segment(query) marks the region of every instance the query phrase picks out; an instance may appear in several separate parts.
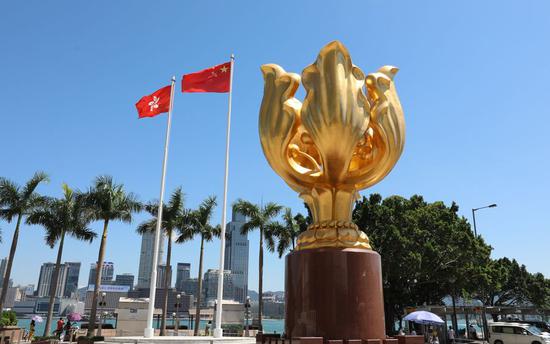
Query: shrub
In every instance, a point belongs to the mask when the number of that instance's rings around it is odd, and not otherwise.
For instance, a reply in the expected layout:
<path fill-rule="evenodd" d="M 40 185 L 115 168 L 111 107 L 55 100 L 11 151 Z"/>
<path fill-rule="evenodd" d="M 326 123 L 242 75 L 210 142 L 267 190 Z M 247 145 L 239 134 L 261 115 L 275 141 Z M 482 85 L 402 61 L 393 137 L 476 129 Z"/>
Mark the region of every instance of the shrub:
<path fill-rule="evenodd" d="M 0 318 L 0 327 L 9 326 L 13 326 L 17 325 L 17 320 L 16 313 L 13 311 L 3 311 Z"/>

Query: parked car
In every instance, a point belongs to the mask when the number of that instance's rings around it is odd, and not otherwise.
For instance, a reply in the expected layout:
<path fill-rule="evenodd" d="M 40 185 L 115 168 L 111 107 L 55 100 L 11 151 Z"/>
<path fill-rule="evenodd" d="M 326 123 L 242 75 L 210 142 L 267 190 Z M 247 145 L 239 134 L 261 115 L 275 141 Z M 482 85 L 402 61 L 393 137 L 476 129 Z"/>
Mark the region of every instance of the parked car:
<path fill-rule="evenodd" d="M 544 321 L 537 321 L 521 320 L 517 320 L 515 321 L 511 321 L 514 322 L 518 323 L 529 324 L 535 326 L 541 331 L 546 334 L 550 335 L 550 324 Z"/>
<path fill-rule="evenodd" d="M 488 322 L 490 340 L 490 344 L 550 344 L 550 336 L 544 333 L 538 328 L 530 324 L 515 322 Z"/>

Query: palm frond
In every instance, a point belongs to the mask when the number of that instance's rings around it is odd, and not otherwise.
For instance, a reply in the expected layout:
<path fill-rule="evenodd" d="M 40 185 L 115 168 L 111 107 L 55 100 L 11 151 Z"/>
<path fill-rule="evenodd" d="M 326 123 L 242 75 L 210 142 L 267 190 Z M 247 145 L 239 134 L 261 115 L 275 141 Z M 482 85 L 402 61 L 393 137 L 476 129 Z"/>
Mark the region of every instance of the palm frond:
<path fill-rule="evenodd" d="M 31 196 L 34 192 L 37 186 L 42 182 L 49 182 L 49 178 L 47 174 L 39 171 L 35 173 L 31 179 L 26 183 L 22 191 L 22 197 L 23 199 L 27 199 L 31 197 Z"/>
<path fill-rule="evenodd" d="M 12 208 L 16 206 L 19 201 L 19 186 L 12 181 L 6 178 L 0 177 L 0 207 L 8 207 Z"/>

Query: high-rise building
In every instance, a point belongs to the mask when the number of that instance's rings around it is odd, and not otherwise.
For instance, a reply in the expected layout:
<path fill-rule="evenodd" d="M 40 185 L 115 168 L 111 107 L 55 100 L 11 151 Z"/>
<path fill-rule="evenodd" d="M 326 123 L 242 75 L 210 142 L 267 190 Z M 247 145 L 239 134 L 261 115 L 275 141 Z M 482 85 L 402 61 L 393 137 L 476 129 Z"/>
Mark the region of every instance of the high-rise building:
<path fill-rule="evenodd" d="M 133 274 L 127 273 L 123 273 L 125 274 L 117 274 L 115 280 L 115 285 L 120 285 L 129 286 L 131 291 L 133 289 L 135 276 Z"/>
<path fill-rule="evenodd" d="M 203 291 L 204 297 L 204 301 L 202 304 L 207 306 L 215 301 L 217 297 L 218 279 L 218 269 L 209 269 L 204 275 Z M 232 273 L 228 270 L 224 270 L 223 275 L 223 300 L 233 300 L 234 294 L 232 277 L 233 277 Z"/>
<path fill-rule="evenodd" d="M 37 293 L 37 297 L 49 296 L 53 276 L 56 264 L 54 263 L 45 263 L 41 265 L 40 273 L 38 282 Z M 61 264 L 58 276 L 56 291 L 55 296 L 58 297 L 62 297 L 64 293 L 67 278 L 68 268 L 65 264 Z"/>
<path fill-rule="evenodd" d="M 35 286 L 34 284 L 30 284 L 28 285 L 23 287 L 25 297 L 28 296 L 33 296 L 34 294 Z"/>
<path fill-rule="evenodd" d="M 195 301 L 198 297 L 198 279 L 196 278 L 190 278 L 188 279 L 183 281 L 181 291 L 188 295 L 193 295 Z"/>
<path fill-rule="evenodd" d="M 106 282 L 106 284 L 108 284 L 113 280 L 114 274 L 114 263 L 110 262 L 103 262 L 101 277 L 101 283 Z M 88 281 L 88 285 L 95 285 L 97 263 L 92 263 L 90 267 L 89 277 Z"/>
<path fill-rule="evenodd" d="M 182 291 L 183 289 L 183 282 L 189 279 L 190 279 L 190 272 L 191 264 L 189 263 L 177 263 L 177 268 L 176 283 L 175 287 L 178 291 Z"/>
<path fill-rule="evenodd" d="M 7 265 L 7 258 L 4 258 L 0 260 L 0 286 L 2 285 L 6 271 Z"/>
<path fill-rule="evenodd" d="M 166 265 L 159 265 L 157 269 L 157 276 L 156 287 L 159 288 L 164 288 L 164 280 L 167 273 L 168 273 L 168 288 L 171 288 L 171 280 L 172 276 L 171 271 Z"/>
<path fill-rule="evenodd" d="M 77 291 L 78 287 L 79 275 L 81 264 L 80 262 L 64 262 L 67 267 L 67 274 L 63 296 L 68 297 L 72 297 Z"/>
<path fill-rule="evenodd" d="M 152 264 L 154 247 L 154 243 L 155 233 L 148 232 L 142 235 L 138 276 L 137 288 L 150 288 L 150 278 L 152 270 Z M 164 235 L 161 235 L 159 244 L 158 257 L 158 265 L 162 265 L 164 256 Z"/>
<path fill-rule="evenodd" d="M 228 223 L 226 229 L 227 237 L 225 247 L 224 270 L 231 270 L 234 295 L 230 298 L 242 303 L 246 301 L 248 290 L 248 276 L 249 254 L 249 241 L 246 234 L 241 234 L 241 229 L 246 221 L 246 217 L 238 212 L 233 211 L 232 216 L 232 221 Z M 224 297 L 226 295 L 224 291 Z"/>

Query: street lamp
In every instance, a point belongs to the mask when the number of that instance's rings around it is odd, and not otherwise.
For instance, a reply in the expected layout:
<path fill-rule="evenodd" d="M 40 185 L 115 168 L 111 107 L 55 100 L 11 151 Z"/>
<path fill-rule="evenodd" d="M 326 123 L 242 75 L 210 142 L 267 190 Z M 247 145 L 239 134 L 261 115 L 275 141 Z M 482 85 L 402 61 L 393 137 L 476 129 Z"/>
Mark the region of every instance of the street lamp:
<path fill-rule="evenodd" d="M 482 207 L 477 208 L 473 208 L 472 211 L 473 220 L 474 228 L 474 233 L 477 238 L 476 220 L 475 219 L 475 211 L 487 208 L 492 208 L 497 207 L 497 204 L 490 204 L 490 205 Z"/>
<path fill-rule="evenodd" d="M 98 330 L 97 335 L 100 336 L 102 335 L 102 324 L 103 318 L 100 316 L 102 316 L 101 307 L 103 307 L 103 309 L 106 305 L 105 299 L 106 295 L 106 292 L 102 292 L 101 295 L 101 301 L 98 302 L 100 309 L 99 315 L 99 319 Z M 93 332 L 93 329 L 92 330 Z"/>
<path fill-rule="evenodd" d="M 248 337 L 249 337 L 249 318 L 251 314 L 250 310 L 251 306 L 250 302 L 250 298 L 251 297 L 247 296 L 246 301 L 244 305 L 245 309 L 245 336 Z"/>
<path fill-rule="evenodd" d="M 175 323 L 175 328 L 176 336 L 180 335 L 179 334 L 179 317 L 178 319 L 179 312 L 179 308 L 181 304 L 181 295 L 179 292 L 176 296 L 176 300 L 175 307 L 176 312 L 174 313 Z"/>
<path fill-rule="evenodd" d="M 176 312 L 173 312 L 172 315 L 172 320 L 174 324 L 175 332 L 176 337 L 177 335 L 177 329 L 175 324 L 176 324 L 177 315 Z"/>

